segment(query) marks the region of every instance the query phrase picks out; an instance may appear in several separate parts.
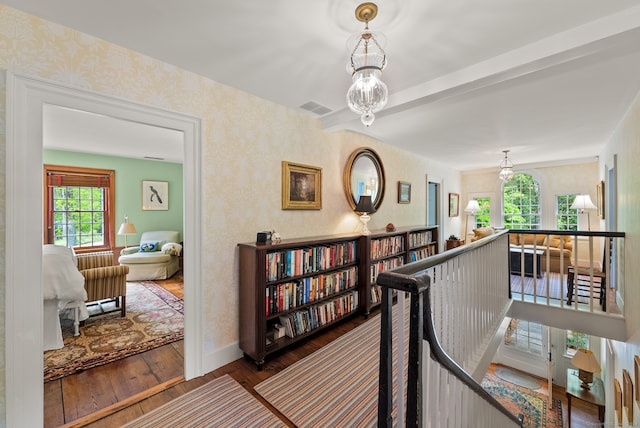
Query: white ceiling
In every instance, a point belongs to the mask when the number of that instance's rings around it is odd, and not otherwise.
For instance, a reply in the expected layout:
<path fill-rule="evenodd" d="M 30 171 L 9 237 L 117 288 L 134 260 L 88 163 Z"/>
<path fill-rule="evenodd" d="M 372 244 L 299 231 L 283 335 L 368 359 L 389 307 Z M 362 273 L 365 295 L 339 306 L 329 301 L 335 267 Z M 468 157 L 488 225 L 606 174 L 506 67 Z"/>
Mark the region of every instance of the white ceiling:
<path fill-rule="evenodd" d="M 319 119 L 327 130 L 350 129 L 466 171 L 496 167 L 505 148 L 516 165 L 588 158 L 598 154 L 640 89 L 640 6 L 636 0 L 455 0 L 378 0 L 379 12 L 369 27 L 386 35 L 388 66 L 382 75 L 390 90 L 390 101 L 371 127 L 366 129 L 344 103 L 351 76 L 346 72 L 346 40 L 364 27 L 353 16 L 358 0 L 247 0 L 243 1 L 213 0 L 108 0 L 0 0 L 5 4 L 129 48 L 295 109 L 312 100 L 332 110 Z M 175 155 L 162 153 L 154 136 L 154 145 L 145 148 L 141 137 L 135 137 L 138 144 L 126 143 L 122 150 L 142 148 L 130 154 L 170 158 Z"/>

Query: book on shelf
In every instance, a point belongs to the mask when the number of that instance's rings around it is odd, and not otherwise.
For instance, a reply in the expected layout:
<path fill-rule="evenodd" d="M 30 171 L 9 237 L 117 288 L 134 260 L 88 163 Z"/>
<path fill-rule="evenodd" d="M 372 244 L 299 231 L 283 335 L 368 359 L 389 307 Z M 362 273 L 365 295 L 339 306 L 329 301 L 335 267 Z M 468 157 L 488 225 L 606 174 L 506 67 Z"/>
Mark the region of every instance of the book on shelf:
<path fill-rule="evenodd" d="M 399 235 L 382 238 L 372 239 L 370 243 L 370 255 L 372 259 L 377 259 L 390 256 L 404 252 L 404 235 Z"/>
<path fill-rule="evenodd" d="M 433 241 L 432 236 L 432 230 L 427 230 L 429 231 L 413 232 L 409 234 L 409 247 L 412 248 L 423 246 L 428 244 Z"/>

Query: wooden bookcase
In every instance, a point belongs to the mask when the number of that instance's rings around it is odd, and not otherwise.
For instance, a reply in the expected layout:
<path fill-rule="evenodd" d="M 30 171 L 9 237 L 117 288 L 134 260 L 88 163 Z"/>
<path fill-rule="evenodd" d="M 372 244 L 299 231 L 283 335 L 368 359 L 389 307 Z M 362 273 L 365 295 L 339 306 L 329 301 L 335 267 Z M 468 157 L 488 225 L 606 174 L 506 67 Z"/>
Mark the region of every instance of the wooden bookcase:
<path fill-rule="evenodd" d="M 241 243 L 239 249 L 240 347 L 246 356 L 254 360 L 260 370 L 266 357 L 355 313 L 368 313 L 380 302 L 371 300 L 372 292 L 376 292 L 375 278 L 379 272 L 437 253 L 438 227 L 423 227 L 401 228 L 394 232 L 375 232 L 370 235 L 350 234 L 287 240 L 271 244 Z"/>
<path fill-rule="evenodd" d="M 360 311 L 359 256 L 360 235 L 348 234 L 324 237 L 286 240 L 276 244 L 258 245 L 254 243 L 239 244 L 240 347 L 247 356 L 254 360 L 260 370 L 266 356 L 329 326 L 345 317 Z M 277 337 L 278 325 L 284 328 L 285 336 Z"/>
<path fill-rule="evenodd" d="M 361 299 L 361 305 L 368 316 L 372 309 L 379 305 L 381 300 L 381 288 L 376 284 L 377 274 L 411 262 L 416 261 L 438 253 L 438 226 L 421 227 L 417 226 L 398 228 L 394 232 L 376 231 L 369 235 L 362 236 L 363 243 L 361 247 L 361 273 L 360 280 L 362 292 Z"/>

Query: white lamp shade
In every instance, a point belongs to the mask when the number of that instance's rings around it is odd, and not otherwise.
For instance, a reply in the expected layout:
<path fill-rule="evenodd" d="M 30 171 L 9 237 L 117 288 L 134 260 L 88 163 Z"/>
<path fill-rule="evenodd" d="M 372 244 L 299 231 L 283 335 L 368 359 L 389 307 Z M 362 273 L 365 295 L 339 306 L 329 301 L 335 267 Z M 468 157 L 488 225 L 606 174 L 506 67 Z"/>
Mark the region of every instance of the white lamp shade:
<path fill-rule="evenodd" d="M 119 228 L 118 235 L 132 235 L 137 234 L 134 224 L 130 223 L 122 223 Z"/>
<path fill-rule="evenodd" d="M 469 200 L 467 205 L 465 209 L 465 211 L 474 214 L 480 211 L 480 207 L 478 201 L 474 199 L 470 199 L 472 200 Z"/>
<path fill-rule="evenodd" d="M 579 369 L 587 372 L 596 373 L 600 373 L 601 369 L 592 351 L 585 349 L 579 349 L 575 354 L 571 361 L 573 365 Z"/>
<path fill-rule="evenodd" d="M 593 210 L 598 209 L 593 203 L 588 193 L 583 195 L 577 195 L 573 203 L 570 208 L 583 211 L 584 210 Z"/>

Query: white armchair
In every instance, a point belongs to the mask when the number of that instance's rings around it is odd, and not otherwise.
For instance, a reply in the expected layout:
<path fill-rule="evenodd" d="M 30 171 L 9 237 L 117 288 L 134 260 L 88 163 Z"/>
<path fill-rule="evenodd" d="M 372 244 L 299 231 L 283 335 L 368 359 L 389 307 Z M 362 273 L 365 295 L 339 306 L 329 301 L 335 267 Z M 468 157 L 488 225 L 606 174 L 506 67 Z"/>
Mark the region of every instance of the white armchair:
<path fill-rule="evenodd" d="M 179 242 L 179 233 L 175 231 L 150 231 L 142 233 L 140 241 L 140 245 L 123 249 L 118 260 L 121 265 L 125 265 L 129 267 L 129 272 L 126 277 L 127 281 L 135 281 L 159 279 L 165 279 L 169 278 L 179 270 L 179 257 L 181 249 Z"/>

